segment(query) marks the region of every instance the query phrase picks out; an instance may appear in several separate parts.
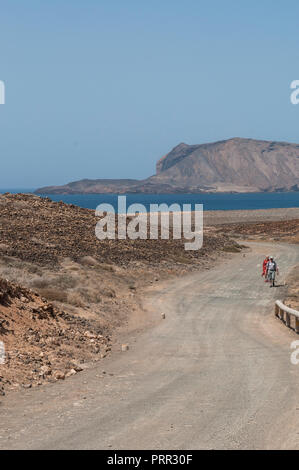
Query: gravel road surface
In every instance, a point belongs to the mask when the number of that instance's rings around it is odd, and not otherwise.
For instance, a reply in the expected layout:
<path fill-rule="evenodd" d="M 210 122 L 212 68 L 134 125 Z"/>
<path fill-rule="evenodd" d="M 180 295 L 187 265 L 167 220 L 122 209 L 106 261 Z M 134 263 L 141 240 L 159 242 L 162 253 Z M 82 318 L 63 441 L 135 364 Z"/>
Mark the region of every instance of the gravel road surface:
<path fill-rule="evenodd" d="M 13 393 L 1 400 L 1 408 L 0 449 L 236 449 L 299 448 L 299 366 L 292 365 L 290 343 L 299 338 L 273 316 L 274 299 L 283 296 L 284 287 L 271 288 L 261 280 L 260 267 L 264 254 L 274 254 L 282 272 L 278 283 L 282 284 L 290 268 L 299 261 L 299 246 L 283 245 L 271 245 L 256 243 L 246 255 L 237 254 L 214 269 L 173 280 L 151 292 L 144 301 L 154 324 L 140 333 L 132 333 L 123 338 L 130 346 L 127 352 L 115 352 L 107 359 L 67 380 L 36 389 Z M 161 313 L 167 317 L 162 320 Z"/>

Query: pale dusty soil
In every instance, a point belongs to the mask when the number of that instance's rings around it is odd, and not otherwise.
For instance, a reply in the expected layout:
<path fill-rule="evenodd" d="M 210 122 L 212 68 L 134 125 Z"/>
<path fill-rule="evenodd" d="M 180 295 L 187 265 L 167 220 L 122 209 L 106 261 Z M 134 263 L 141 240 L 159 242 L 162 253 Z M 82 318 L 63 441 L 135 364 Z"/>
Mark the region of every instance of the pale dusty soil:
<path fill-rule="evenodd" d="M 285 300 L 286 300 L 287 305 L 299 311 L 299 264 L 298 263 L 292 270 L 287 279 L 288 288 Z"/>
<path fill-rule="evenodd" d="M 0 367 L 0 393 L 21 388 L 37 387 L 44 383 L 64 379 L 73 371 L 77 372 L 89 362 L 102 359 L 111 353 L 110 342 L 116 340 L 119 328 L 127 327 L 137 330 L 146 318 L 141 305 L 142 291 L 147 286 L 152 286 L 170 277 L 181 276 L 198 269 L 207 270 L 220 259 L 228 257 L 230 252 L 240 250 L 239 245 L 224 234 L 216 233 L 213 229 L 206 235 L 204 245 L 200 252 L 185 252 L 183 244 L 180 240 L 120 240 L 97 241 L 94 231 L 97 220 L 92 211 L 61 203 L 56 203 L 30 195 L 1 195 L 0 200 L 0 339 L 6 346 L 6 363 Z M 43 315 L 43 307 L 53 313 Z"/>
<path fill-rule="evenodd" d="M 68 376 L 73 375 L 82 370 L 80 363 L 105 357 L 110 347 L 109 337 L 98 324 L 79 317 L 71 315 L 55 307 L 44 298 L 30 290 L 21 287 L 16 284 L 0 279 L 0 337 L 5 346 L 5 363 L 0 366 L 0 395 L 10 389 L 16 390 L 21 387 L 29 388 L 41 385 L 46 381 L 64 380 Z"/>
<path fill-rule="evenodd" d="M 270 243 L 250 243 L 250 251 L 238 254 L 209 270 L 178 277 L 151 288 L 143 297 L 143 306 L 152 320 L 151 328 L 121 334 L 118 341 L 129 343 L 129 350 L 122 353 L 118 344 L 112 351 L 112 355 L 81 373 L 70 378 L 35 390 L 25 390 L 21 393 L 11 394 L 2 400 L 0 442 L 0 449 L 131 449 L 272 449 L 299 448 L 298 431 L 298 367 L 290 364 L 291 344 L 297 336 L 274 317 L 274 301 L 284 293 L 284 287 L 269 289 L 260 276 L 262 255 L 267 251 L 275 252 L 280 263 L 282 286 L 291 266 L 299 262 L 297 246 Z"/>
<path fill-rule="evenodd" d="M 43 383 L 57 380 L 57 372 L 61 372 L 60 376 L 68 375 L 74 366 L 72 360 L 79 364 L 78 369 L 86 367 L 87 363 L 100 360 L 110 355 L 111 344 L 118 344 L 121 332 L 141 333 L 146 325 L 156 323 L 144 307 L 144 291 L 160 288 L 172 278 L 183 278 L 191 273 L 204 273 L 242 250 L 246 253 L 246 248 L 240 246 L 233 238 L 237 236 L 246 239 L 259 231 L 261 238 L 269 239 L 268 229 L 275 227 L 277 237 L 290 241 L 290 234 L 298 229 L 298 209 L 259 211 L 225 211 L 205 213 L 205 228 L 204 247 L 198 252 L 185 252 L 181 241 L 115 241 L 99 242 L 94 235 L 95 218 L 94 212 L 32 196 L 0 196 L 0 278 L 14 282 L 19 289 L 27 288 L 29 301 L 22 301 L 19 297 L 13 298 L 10 304 L 0 304 L 0 316 L 4 329 L 0 329 L 0 340 L 5 343 L 9 360 L 0 370 L 0 387 L 4 387 L 6 391 L 23 387 L 37 387 Z M 53 318 L 36 318 L 36 310 L 51 304 L 57 313 Z M 50 373 L 42 374 L 44 365 L 51 369 Z M 292 221 L 272 222 L 287 217 Z M 254 221 L 264 220 L 257 228 Z M 96 337 L 88 337 L 89 332 Z"/>
<path fill-rule="evenodd" d="M 299 219 L 299 206 L 294 208 L 270 209 L 249 210 L 235 211 L 204 211 L 204 221 L 206 225 L 216 225 L 220 224 L 241 223 L 262 222 L 277 221 L 284 221 L 294 219 Z"/>

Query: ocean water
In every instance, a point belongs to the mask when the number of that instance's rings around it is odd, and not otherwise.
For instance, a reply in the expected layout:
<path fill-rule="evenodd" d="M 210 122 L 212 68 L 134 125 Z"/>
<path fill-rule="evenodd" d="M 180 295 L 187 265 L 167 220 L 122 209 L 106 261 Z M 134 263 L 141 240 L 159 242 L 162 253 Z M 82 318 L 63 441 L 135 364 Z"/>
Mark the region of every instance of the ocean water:
<path fill-rule="evenodd" d="M 253 193 L 231 194 L 222 193 L 214 194 L 130 194 L 126 195 L 127 207 L 134 203 L 143 204 L 148 211 L 150 204 L 158 204 L 165 203 L 169 205 L 175 203 L 179 204 L 182 208 L 182 204 L 191 204 L 193 210 L 195 204 L 204 204 L 204 210 L 232 210 L 261 209 L 282 208 L 299 207 L 299 192 L 284 192 L 282 193 Z M 107 203 L 112 205 L 117 213 L 118 207 L 118 194 L 76 194 L 74 195 L 48 195 L 48 197 L 54 201 L 62 201 L 69 204 L 73 204 L 84 208 L 95 209 L 100 203 Z M 14 188 L 0 190 L 0 193 L 9 192 L 15 193 L 22 192 L 32 193 L 34 189 Z"/>

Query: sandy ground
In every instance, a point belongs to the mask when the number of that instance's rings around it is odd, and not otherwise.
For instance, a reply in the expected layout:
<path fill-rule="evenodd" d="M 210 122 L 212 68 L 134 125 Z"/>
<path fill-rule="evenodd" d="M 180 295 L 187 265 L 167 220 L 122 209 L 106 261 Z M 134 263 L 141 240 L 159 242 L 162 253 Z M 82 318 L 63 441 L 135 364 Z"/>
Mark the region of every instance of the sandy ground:
<path fill-rule="evenodd" d="M 92 211 L 29 197 L 10 196 L 0 201 L 0 276 L 34 289 L 59 308 L 102 329 L 111 343 L 97 364 L 83 362 L 83 372 L 65 380 L 32 389 L 22 389 L 1 399 L 2 428 L 0 432 L 0 448 L 141 448 L 271 448 L 298 447 L 296 410 L 297 370 L 290 363 L 289 343 L 297 337 L 272 317 L 274 299 L 288 297 L 292 303 L 298 300 L 298 269 L 290 269 L 299 263 L 299 246 L 289 244 L 299 241 L 299 208 L 249 211 L 205 211 L 205 247 L 195 256 L 185 252 L 180 244 L 166 241 L 112 243 L 100 244 L 93 235 L 95 220 Z M 284 285 L 272 290 L 261 281 L 261 259 L 270 252 L 276 257 L 282 273 L 282 281 L 290 280 L 289 294 Z M 241 236 L 247 246 L 248 238 L 260 241 L 251 245 L 251 251 L 240 247 L 234 238 Z M 35 326 L 28 323 L 29 339 L 42 348 L 42 342 L 31 336 Z M 28 385 L 32 366 L 28 349 L 26 379 Z M 9 320 L 11 306 L 5 306 L 0 313 Z M 129 343 L 129 351 L 120 353 L 123 343 Z M 54 369 L 58 367 L 56 357 L 51 361 Z M 19 307 L 17 302 L 14 314 L 18 316 Z M 18 380 L 17 388 L 22 387 L 22 380 Z M 161 313 L 166 313 L 166 319 L 162 321 Z"/>
<path fill-rule="evenodd" d="M 297 264 L 292 270 L 289 276 L 288 275 L 287 282 L 288 286 L 286 298 L 286 304 L 290 307 L 299 311 L 299 264 Z"/>
<path fill-rule="evenodd" d="M 235 223 L 239 223 L 262 222 L 290 220 L 295 219 L 299 219 L 299 207 L 293 208 L 271 209 L 246 210 L 224 211 L 204 211 L 204 221 L 205 225 L 213 225 Z"/>
<path fill-rule="evenodd" d="M 183 240 L 98 240 L 94 232 L 98 220 L 93 211 L 62 203 L 57 203 L 31 195 L 0 195 L 0 339 L 6 346 L 6 363 L 0 367 L 0 394 L 22 387 L 38 386 L 57 377 L 65 377 L 73 370 L 72 361 L 78 362 L 79 366 L 89 360 L 99 360 L 109 354 L 111 335 L 117 336 L 117 329 L 137 318 L 135 312 L 141 312 L 140 301 L 143 288 L 175 275 L 179 276 L 196 269 L 206 269 L 215 263 L 219 257 L 228 256 L 227 252 L 239 250 L 237 243 L 223 233 L 206 233 L 203 248 L 198 252 L 185 252 Z M 58 313 L 52 318 L 45 318 L 39 313 L 41 304 L 52 302 Z M 1 301 L 6 295 L 10 285 L 6 283 L 6 279 L 15 285 L 16 293 L 6 302 Z M 28 296 L 21 300 L 23 287 L 27 288 Z M 65 314 L 71 321 L 60 321 Z M 47 373 L 43 372 L 46 366 Z"/>
<path fill-rule="evenodd" d="M 282 295 L 284 287 L 270 289 L 260 278 L 261 258 L 266 250 L 276 254 L 281 270 L 280 283 L 282 287 L 291 266 L 299 261 L 298 246 L 258 243 L 251 245 L 251 251 L 246 254 L 235 254 L 233 258 L 210 270 L 175 279 L 150 291 L 143 302 L 152 319 L 152 326 L 139 333 L 128 333 L 118 340 L 128 342 L 130 349 L 126 352 L 115 351 L 111 357 L 64 382 L 51 384 L 44 388 L 13 394 L 2 400 L 0 442 L 1 449 L 237 449 L 299 448 L 298 433 L 298 391 L 299 381 L 298 368 L 290 363 L 290 344 L 297 336 L 275 318 L 273 312 L 274 300 Z M 166 315 L 165 321 L 161 317 L 161 312 Z"/>

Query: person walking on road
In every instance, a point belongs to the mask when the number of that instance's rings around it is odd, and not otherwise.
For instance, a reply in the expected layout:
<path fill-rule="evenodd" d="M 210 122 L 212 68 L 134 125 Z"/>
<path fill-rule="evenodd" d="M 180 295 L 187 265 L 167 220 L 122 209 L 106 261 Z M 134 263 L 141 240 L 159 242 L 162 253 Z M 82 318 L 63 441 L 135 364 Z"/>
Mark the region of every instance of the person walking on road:
<path fill-rule="evenodd" d="M 269 260 L 269 256 L 266 256 L 266 257 L 263 262 L 262 278 L 263 277 L 265 278 L 265 282 L 268 282 L 267 275 L 266 276 L 267 272 L 267 264 Z"/>
<path fill-rule="evenodd" d="M 266 276 L 268 280 L 271 284 L 270 287 L 275 287 L 275 284 L 276 274 L 279 275 L 279 270 L 277 264 L 272 256 L 270 256 L 270 258 L 267 264 L 266 269 Z"/>

